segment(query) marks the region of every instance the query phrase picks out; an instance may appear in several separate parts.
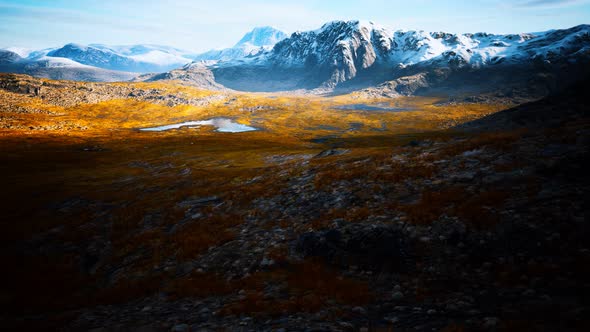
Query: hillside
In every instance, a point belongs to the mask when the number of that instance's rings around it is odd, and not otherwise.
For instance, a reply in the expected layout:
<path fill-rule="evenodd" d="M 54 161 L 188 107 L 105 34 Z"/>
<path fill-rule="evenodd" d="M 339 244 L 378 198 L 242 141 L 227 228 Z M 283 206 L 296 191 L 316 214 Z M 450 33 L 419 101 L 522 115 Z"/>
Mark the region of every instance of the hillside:
<path fill-rule="evenodd" d="M 5 289 L 0 300 L 0 320 L 6 330 L 126 331 L 255 330 L 358 330 L 445 331 L 543 330 L 582 331 L 588 328 L 590 253 L 586 241 L 590 232 L 585 220 L 588 191 L 588 113 L 583 103 L 587 82 L 527 105 L 513 105 L 511 97 L 467 101 L 444 97 L 375 98 L 362 93 L 330 96 L 214 91 L 163 82 L 95 83 L 47 80 L 3 73 L 0 77 L 0 125 L 2 186 L 2 231 L 0 235 L 4 263 L 15 268 L 1 276 Z M 140 130 L 170 125 L 181 128 L 164 131 Z M 230 132 L 245 126 L 253 130 Z"/>

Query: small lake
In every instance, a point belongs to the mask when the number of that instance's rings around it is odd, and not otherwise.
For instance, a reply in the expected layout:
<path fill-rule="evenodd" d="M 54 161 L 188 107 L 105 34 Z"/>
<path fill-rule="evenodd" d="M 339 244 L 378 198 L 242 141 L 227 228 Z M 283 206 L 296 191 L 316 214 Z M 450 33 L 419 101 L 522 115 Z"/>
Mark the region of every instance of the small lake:
<path fill-rule="evenodd" d="M 373 111 L 377 111 L 396 112 L 411 111 L 416 109 L 408 107 L 391 107 L 383 105 L 355 104 L 349 104 L 347 105 L 343 105 L 334 107 L 334 109 L 341 110 L 350 110 Z"/>
<path fill-rule="evenodd" d="M 198 128 L 202 126 L 212 126 L 216 127 L 216 131 L 219 132 L 233 133 L 254 131 L 259 129 L 253 127 L 237 123 L 230 119 L 226 118 L 214 118 L 209 120 L 195 121 L 189 121 L 180 123 L 148 128 L 143 128 L 139 131 L 165 131 L 173 129 L 177 129 L 183 127 Z"/>

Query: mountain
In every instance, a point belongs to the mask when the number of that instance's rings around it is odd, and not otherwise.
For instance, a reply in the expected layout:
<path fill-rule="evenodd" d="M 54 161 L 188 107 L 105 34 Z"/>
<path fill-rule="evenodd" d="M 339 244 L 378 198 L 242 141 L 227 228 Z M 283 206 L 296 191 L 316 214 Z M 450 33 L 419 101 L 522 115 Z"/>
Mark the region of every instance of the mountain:
<path fill-rule="evenodd" d="M 166 46 L 154 45 L 129 45 L 111 46 L 100 44 L 82 45 L 71 43 L 59 48 L 50 48 L 38 50 L 19 48 L 9 48 L 5 50 L 0 50 L 0 72 L 26 73 L 33 76 L 56 79 L 63 79 L 89 81 L 126 81 L 138 76 L 138 73 L 157 72 L 164 72 L 181 67 L 190 62 L 195 55 L 188 51 Z"/>
<path fill-rule="evenodd" d="M 111 47 L 99 44 L 88 45 L 88 46 L 71 43 L 64 46 L 58 49 L 50 51 L 46 56 L 67 58 L 83 64 L 105 69 L 142 73 L 153 72 L 160 72 L 170 70 L 191 62 L 191 58 L 185 57 L 191 53 L 172 48 L 149 45 L 115 46 Z"/>
<path fill-rule="evenodd" d="M 408 31 L 394 31 L 369 22 L 351 21 L 336 21 L 325 24 L 318 30 L 294 33 L 289 37 L 279 42 L 270 50 L 263 52 L 245 61 L 241 58 L 209 65 L 219 83 L 234 89 L 262 91 L 271 90 L 288 82 L 289 88 L 324 89 L 356 89 L 378 85 L 387 82 L 394 86 L 394 93 L 413 93 L 420 89 L 438 87 L 463 81 L 470 84 L 490 75 L 495 81 L 489 83 L 498 86 L 509 81 L 519 85 L 537 76 L 550 75 L 557 77 L 565 67 L 567 74 L 574 74 L 578 70 L 566 70 L 571 68 L 586 67 L 590 58 L 590 25 L 581 25 L 570 29 L 531 34 L 496 35 L 487 33 L 455 34 L 440 32 Z M 411 86 L 401 84 L 398 80 L 406 77 Z"/>
<path fill-rule="evenodd" d="M 43 78 L 83 81 L 127 81 L 138 75 L 134 73 L 108 70 L 81 64 L 70 59 L 65 58 L 42 56 L 38 56 L 34 59 L 26 59 L 21 57 L 16 53 L 4 50 L 0 50 L 0 72 L 20 73 Z"/>
<path fill-rule="evenodd" d="M 269 26 L 263 27 L 258 27 L 247 33 L 234 47 L 238 47 L 244 45 L 263 46 L 274 45 L 284 39 L 288 37 L 285 33 Z"/>
<path fill-rule="evenodd" d="M 231 48 L 210 51 L 197 55 L 187 51 L 166 46 L 144 45 L 111 46 L 99 44 L 82 45 L 68 44 L 60 48 L 34 51 L 22 49 L 3 50 L 0 56 L 0 71 L 26 72 L 25 68 L 35 68 L 27 73 L 55 77 L 63 76 L 69 68 L 90 71 L 97 76 L 83 74 L 84 79 L 96 80 L 131 77 L 129 72 L 144 73 L 138 80 L 172 80 L 209 88 L 227 88 L 246 91 L 276 91 L 306 89 L 321 93 L 359 91 L 371 95 L 389 97 L 401 95 L 426 94 L 462 95 L 487 93 L 518 94 L 533 96 L 545 95 L 590 73 L 590 25 L 581 25 L 567 29 L 542 32 L 500 35 L 485 33 L 456 34 L 443 32 L 410 31 L 394 30 L 365 21 L 332 21 L 315 30 L 294 33 L 289 36 L 271 27 L 256 28 L 246 34 Z M 126 72 L 116 76 L 117 70 Z M 66 63 L 64 59 L 69 59 L 74 63 Z M 75 80 L 77 75 L 68 75 Z"/>
<path fill-rule="evenodd" d="M 196 56 L 193 60 L 197 61 L 229 61 L 252 57 L 259 55 L 271 50 L 276 43 L 288 37 L 284 32 L 268 26 L 265 27 L 258 27 L 247 33 L 243 37 L 234 47 L 220 50 L 211 50 Z"/>
<path fill-rule="evenodd" d="M 14 52 L 7 50 L 0 50 L 0 65 L 11 64 L 18 61 L 22 60 L 21 56 L 18 54 Z"/>

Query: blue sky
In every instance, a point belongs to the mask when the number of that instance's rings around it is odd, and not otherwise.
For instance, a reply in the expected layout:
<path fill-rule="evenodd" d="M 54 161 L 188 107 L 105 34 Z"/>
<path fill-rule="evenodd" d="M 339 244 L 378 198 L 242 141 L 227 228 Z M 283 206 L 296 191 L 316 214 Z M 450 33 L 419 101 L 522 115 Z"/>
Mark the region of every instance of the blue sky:
<path fill-rule="evenodd" d="M 232 46 L 245 33 L 256 26 L 274 26 L 289 33 L 299 30 L 316 29 L 326 21 L 358 19 L 369 20 L 394 29 L 418 29 L 427 31 L 512 33 L 541 31 L 590 23 L 590 0 L 472 0 L 468 1 L 394 0 L 333 1 L 329 0 L 268 1 L 256 0 L 219 0 L 209 1 L 171 0 L 165 1 L 135 0 L 0 0 L 0 47 L 14 46 L 36 48 L 64 45 L 69 42 L 87 43 L 124 44 L 148 43 L 174 46 L 195 51 L 201 51 Z"/>

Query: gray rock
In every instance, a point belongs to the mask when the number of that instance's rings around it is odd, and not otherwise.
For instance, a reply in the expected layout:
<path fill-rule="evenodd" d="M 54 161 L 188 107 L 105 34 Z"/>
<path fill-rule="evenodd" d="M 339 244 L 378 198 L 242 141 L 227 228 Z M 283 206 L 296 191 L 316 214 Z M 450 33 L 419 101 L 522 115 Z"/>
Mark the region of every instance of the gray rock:
<path fill-rule="evenodd" d="M 188 332 L 190 327 L 189 326 L 188 324 L 177 324 L 172 327 L 171 332 Z"/>
<path fill-rule="evenodd" d="M 313 158 L 322 158 L 330 156 L 335 156 L 345 154 L 349 152 L 351 150 L 345 149 L 328 149 L 330 150 L 325 150 L 321 152 Z"/>
<path fill-rule="evenodd" d="M 392 299 L 396 301 L 402 300 L 404 298 L 404 294 L 400 291 L 397 291 L 392 294 Z"/>

